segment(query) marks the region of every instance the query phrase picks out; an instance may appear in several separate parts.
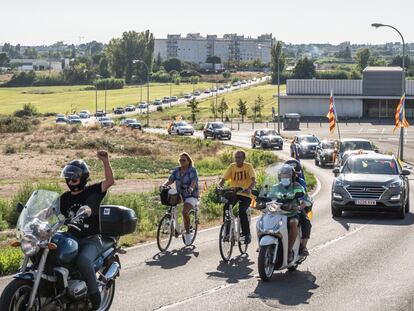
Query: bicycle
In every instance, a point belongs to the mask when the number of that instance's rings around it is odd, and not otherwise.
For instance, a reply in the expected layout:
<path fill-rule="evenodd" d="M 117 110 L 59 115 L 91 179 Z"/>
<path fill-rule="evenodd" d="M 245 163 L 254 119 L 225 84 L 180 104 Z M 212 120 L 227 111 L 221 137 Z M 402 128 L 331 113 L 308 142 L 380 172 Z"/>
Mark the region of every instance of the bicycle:
<path fill-rule="evenodd" d="M 229 261 L 231 257 L 234 245 L 237 241 L 239 250 L 241 254 L 245 254 L 249 245 L 244 243 L 244 239 L 241 235 L 241 230 L 240 219 L 238 213 L 238 207 L 236 214 L 233 211 L 238 204 L 237 193 L 243 190 L 240 188 L 228 188 L 226 189 L 217 189 L 216 191 L 220 199 L 220 202 L 225 204 L 229 202 L 229 208 L 225 212 L 224 217 L 224 221 L 220 229 L 219 244 L 220 253 L 222 258 L 225 262 Z M 250 207 L 247 211 L 249 224 L 250 224 Z"/>
<path fill-rule="evenodd" d="M 184 244 L 185 244 L 185 240 L 182 227 L 178 220 L 177 205 L 183 202 L 181 195 L 174 190 L 169 187 L 164 187 L 160 193 L 161 201 L 162 205 L 169 206 L 165 214 L 161 219 L 158 225 L 157 234 L 157 245 L 160 251 L 162 252 L 166 252 L 171 243 L 173 235 L 177 238 L 181 233 Z M 190 233 L 192 234 L 192 238 L 191 242 L 188 246 L 193 244 L 196 238 L 198 227 L 199 222 L 198 217 L 198 203 L 194 208 L 189 211 L 190 221 Z"/>

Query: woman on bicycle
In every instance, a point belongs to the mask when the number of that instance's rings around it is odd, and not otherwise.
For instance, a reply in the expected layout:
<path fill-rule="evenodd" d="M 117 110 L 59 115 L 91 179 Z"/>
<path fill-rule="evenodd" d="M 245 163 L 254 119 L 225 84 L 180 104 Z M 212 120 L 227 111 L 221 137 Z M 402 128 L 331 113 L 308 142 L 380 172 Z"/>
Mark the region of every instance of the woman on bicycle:
<path fill-rule="evenodd" d="M 190 210 L 194 209 L 198 203 L 199 194 L 198 187 L 198 176 L 197 171 L 194 167 L 193 161 L 187 152 L 185 152 L 180 154 L 179 161 L 180 166 L 174 169 L 169 178 L 163 185 L 165 187 L 169 186 L 175 182 L 177 192 L 179 193 L 183 201 L 184 205 L 183 212 L 182 211 L 183 216 L 185 231 L 184 236 L 185 244 L 190 246 L 192 239 L 192 235 L 190 232 L 190 218 L 189 214 Z"/>

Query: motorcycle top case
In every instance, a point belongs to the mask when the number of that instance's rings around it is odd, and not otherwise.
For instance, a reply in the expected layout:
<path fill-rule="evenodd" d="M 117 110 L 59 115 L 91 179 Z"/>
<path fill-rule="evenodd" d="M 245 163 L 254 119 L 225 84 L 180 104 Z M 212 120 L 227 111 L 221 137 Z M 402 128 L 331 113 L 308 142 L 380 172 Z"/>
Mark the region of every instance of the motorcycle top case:
<path fill-rule="evenodd" d="M 102 205 L 100 208 L 100 233 L 104 235 L 116 236 L 120 236 L 128 234 L 135 232 L 136 227 L 137 223 L 137 217 L 135 213 L 132 209 L 123 206 L 107 205 Z"/>

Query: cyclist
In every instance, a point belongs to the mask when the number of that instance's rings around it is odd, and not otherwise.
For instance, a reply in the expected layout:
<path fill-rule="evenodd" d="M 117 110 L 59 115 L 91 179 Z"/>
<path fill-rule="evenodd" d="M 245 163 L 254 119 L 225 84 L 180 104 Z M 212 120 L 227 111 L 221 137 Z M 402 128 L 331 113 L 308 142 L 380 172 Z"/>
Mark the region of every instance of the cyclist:
<path fill-rule="evenodd" d="M 177 191 L 180 195 L 184 201 L 183 216 L 185 230 L 184 239 L 186 245 L 190 245 L 192 240 L 192 235 L 190 232 L 190 219 L 189 212 L 197 206 L 198 202 L 199 195 L 198 186 L 198 176 L 197 171 L 194 167 L 193 161 L 187 152 L 182 152 L 179 157 L 179 162 L 180 166 L 174 169 L 169 178 L 162 186 L 163 187 L 169 186 L 175 182 Z"/>
<path fill-rule="evenodd" d="M 300 248 L 299 253 L 300 256 L 308 256 L 309 252 L 307 248 L 307 244 L 310 237 L 311 231 L 312 226 L 309 218 L 307 214 L 312 208 L 312 204 L 311 200 L 305 200 L 301 207 L 303 207 L 299 215 L 299 221 L 301 225 L 302 231 L 302 236 Z M 295 159 L 286 160 L 285 164 L 292 165 L 294 172 L 294 181 L 300 184 L 304 189 L 306 196 L 307 194 L 307 186 L 304 174 L 303 173 L 302 167 L 299 161 Z"/>
<path fill-rule="evenodd" d="M 88 287 L 88 293 L 92 306 L 92 310 L 98 310 L 101 303 L 101 297 L 97 282 L 93 263 L 97 257 L 101 254 L 103 247 L 99 227 L 99 207 L 101 202 L 105 196 L 107 191 L 114 183 L 113 172 L 109 161 L 109 157 L 107 151 L 98 151 L 97 155 L 103 164 L 105 175 L 105 180 L 101 182 L 86 186 L 90 173 L 87 164 L 82 160 L 74 160 L 68 163 L 62 170 L 61 177 L 65 178 L 69 190 L 61 195 L 60 202 L 61 213 L 66 217 L 72 217 L 76 214 L 80 207 L 85 205 L 89 206 L 92 210 L 91 216 L 84 220 L 82 224 L 77 226 L 82 230 L 80 232 L 70 227 L 68 231 L 78 240 L 79 246 L 79 253 L 77 259 L 77 266 Z"/>
<path fill-rule="evenodd" d="M 245 152 L 241 150 L 234 152 L 235 162 L 230 165 L 219 182 L 219 187 L 222 187 L 226 181 L 229 181 L 230 187 L 239 188 L 244 189 L 239 193 L 237 194 L 237 198 L 239 205 L 239 212 L 240 222 L 245 244 L 249 244 L 251 241 L 250 226 L 247 211 L 251 203 L 251 198 L 250 194 L 256 183 L 256 174 L 251 164 L 245 162 L 246 156 Z M 224 214 L 230 207 L 228 203 L 224 207 Z"/>

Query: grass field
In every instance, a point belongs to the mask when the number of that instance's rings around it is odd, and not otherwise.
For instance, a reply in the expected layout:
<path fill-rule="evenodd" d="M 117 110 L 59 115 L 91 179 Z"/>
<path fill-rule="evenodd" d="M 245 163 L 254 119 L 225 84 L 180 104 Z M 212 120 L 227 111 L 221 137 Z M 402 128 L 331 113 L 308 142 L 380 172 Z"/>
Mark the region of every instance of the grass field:
<path fill-rule="evenodd" d="M 239 119 L 239 115 L 237 110 L 239 99 L 246 100 L 248 109 L 247 116 L 249 119 L 253 119 L 253 113 L 251 109 L 255 100 L 259 95 L 263 97 L 264 101 L 264 107 L 262 111 L 262 117 L 265 119 L 269 119 L 272 114 L 271 106 L 274 106 L 277 112 L 277 101 L 274 97 L 277 92 L 277 86 L 268 84 L 255 87 L 238 90 L 222 95 L 218 96 L 217 102 L 220 103 L 221 99 L 224 97 L 229 107 L 227 114 L 231 118 L 231 110 L 233 107 L 233 117 Z M 177 106 L 170 109 L 166 109 L 162 112 L 155 112 L 151 114 L 151 121 L 153 122 L 169 120 L 177 115 L 182 115 L 184 119 L 190 119 L 190 109 L 184 105 L 180 106 Z M 213 98 L 200 101 L 199 108 L 200 112 L 198 113 L 197 118 L 199 121 L 203 120 L 212 119 L 213 115 L 211 109 L 211 103 L 216 101 L 214 96 Z M 286 85 L 281 85 L 281 92 L 286 90 Z M 222 117 L 218 112 L 218 118 Z"/>
<path fill-rule="evenodd" d="M 10 114 L 17 110 L 21 109 L 24 104 L 31 103 L 36 106 L 39 112 L 44 113 L 48 112 L 65 113 L 75 110 L 78 111 L 85 109 L 95 112 L 95 90 L 84 90 L 89 86 L 56 86 L 54 87 L 32 87 L 0 88 L 0 114 Z M 135 104 L 140 101 L 141 95 L 141 90 L 139 86 L 134 87 L 125 87 L 124 89 L 107 91 L 107 110 L 112 110 L 112 108 L 120 105 Z M 150 84 L 150 101 L 157 99 L 161 99 L 165 96 L 170 96 L 170 84 Z M 171 95 L 179 96 L 193 91 L 193 84 L 181 84 L 179 85 L 171 85 L 172 89 Z M 104 104 L 105 100 L 104 91 L 98 91 L 98 108 L 104 108 Z M 212 83 L 201 83 L 194 85 L 194 89 L 202 91 L 206 88 L 212 88 Z M 146 87 L 142 87 L 142 101 L 146 101 L 147 96 Z"/>

